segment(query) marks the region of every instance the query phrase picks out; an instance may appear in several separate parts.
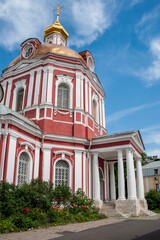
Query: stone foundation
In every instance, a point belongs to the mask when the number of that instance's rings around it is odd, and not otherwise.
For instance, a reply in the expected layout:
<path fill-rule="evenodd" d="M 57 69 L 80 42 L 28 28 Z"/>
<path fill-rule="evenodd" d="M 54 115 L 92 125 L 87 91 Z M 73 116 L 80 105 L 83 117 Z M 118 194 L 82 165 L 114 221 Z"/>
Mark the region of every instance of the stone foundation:
<path fill-rule="evenodd" d="M 123 215 L 132 216 L 140 216 L 141 212 L 141 209 L 147 210 L 148 209 L 146 200 L 145 199 L 143 200 L 137 200 L 139 199 L 131 200 L 128 199 L 124 200 L 116 200 L 115 209 Z"/>
<path fill-rule="evenodd" d="M 98 199 L 99 200 L 94 200 L 94 202 L 95 206 L 101 208 L 103 204 L 103 201 Z"/>

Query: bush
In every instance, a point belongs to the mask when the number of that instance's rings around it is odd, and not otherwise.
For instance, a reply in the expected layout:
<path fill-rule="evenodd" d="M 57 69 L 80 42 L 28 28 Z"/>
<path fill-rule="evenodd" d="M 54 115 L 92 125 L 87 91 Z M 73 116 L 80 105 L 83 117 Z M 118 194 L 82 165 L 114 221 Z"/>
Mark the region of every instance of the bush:
<path fill-rule="evenodd" d="M 30 228 L 36 228 L 40 226 L 56 225 L 69 223 L 70 222 L 82 222 L 96 219 L 105 218 L 99 215 L 99 209 L 94 206 L 94 201 L 86 196 L 84 192 L 80 189 L 75 193 L 73 194 L 68 186 L 64 185 L 62 186 L 58 186 L 53 189 L 53 185 L 50 183 L 38 179 L 33 181 L 29 184 L 25 184 L 22 186 L 15 186 L 11 184 L 4 182 L 0 182 L 0 233 L 4 233 L 8 232 L 26 230 Z"/>
<path fill-rule="evenodd" d="M 66 206 L 70 200 L 72 195 L 71 190 L 67 185 L 59 185 L 55 187 L 53 194 L 53 199 L 55 203 L 55 205 L 61 206 L 60 205 Z"/>
<path fill-rule="evenodd" d="M 160 210 L 160 192 L 158 192 L 154 190 L 150 190 L 148 193 L 147 192 L 145 197 L 147 201 L 149 210 Z"/>

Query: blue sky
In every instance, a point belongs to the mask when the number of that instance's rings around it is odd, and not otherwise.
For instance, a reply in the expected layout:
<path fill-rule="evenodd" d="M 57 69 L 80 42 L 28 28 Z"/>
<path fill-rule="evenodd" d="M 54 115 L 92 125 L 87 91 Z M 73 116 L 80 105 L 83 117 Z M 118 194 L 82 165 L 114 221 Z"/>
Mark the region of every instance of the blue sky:
<path fill-rule="evenodd" d="M 85 50 L 91 51 L 95 60 L 95 72 L 98 76 L 106 93 L 105 107 L 106 109 L 106 127 L 109 134 L 111 133 L 134 130 L 140 130 L 143 139 L 147 154 L 160 156 L 160 24 L 160 0 L 63 0 L 59 1 L 55 0 L 0 0 L 0 31 L 1 35 L 0 42 L 0 72 L 16 57 L 20 54 L 20 44 L 26 39 L 30 37 L 37 37 L 43 43 L 43 32 L 44 28 L 52 24 L 56 19 L 55 13 L 51 10 L 56 9 L 58 4 L 65 6 L 60 12 L 60 22 L 70 34 L 68 42 L 69 47 L 78 52 Z"/>

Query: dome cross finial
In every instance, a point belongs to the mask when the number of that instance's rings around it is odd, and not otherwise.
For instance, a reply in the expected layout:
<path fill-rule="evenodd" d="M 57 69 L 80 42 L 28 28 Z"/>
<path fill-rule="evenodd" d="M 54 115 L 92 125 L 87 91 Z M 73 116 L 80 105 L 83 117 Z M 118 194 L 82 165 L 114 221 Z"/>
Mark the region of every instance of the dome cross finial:
<path fill-rule="evenodd" d="M 59 17 L 60 13 L 59 15 L 59 10 L 65 6 L 60 7 L 59 3 L 58 6 L 58 8 L 53 10 L 53 11 L 57 11 L 57 20 L 55 20 L 59 22 Z"/>

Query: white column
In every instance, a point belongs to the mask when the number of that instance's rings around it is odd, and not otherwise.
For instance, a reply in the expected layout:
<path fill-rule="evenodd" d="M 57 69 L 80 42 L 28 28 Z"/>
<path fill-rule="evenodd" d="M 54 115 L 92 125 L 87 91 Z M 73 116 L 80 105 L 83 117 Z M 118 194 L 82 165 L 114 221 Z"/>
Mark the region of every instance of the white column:
<path fill-rule="evenodd" d="M 40 84 L 41 74 L 41 70 L 39 70 L 37 71 L 36 82 L 34 92 L 34 103 L 32 104 L 37 105 L 38 103 L 39 92 Z"/>
<path fill-rule="evenodd" d="M 79 189 L 77 188 L 82 188 L 82 152 L 77 150 L 75 150 L 75 192 Z"/>
<path fill-rule="evenodd" d="M 115 180 L 114 166 L 114 162 L 109 164 L 110 166 L 110 186 L 111 200 L 116 200 L 116 195 Z"/>
<path fill-rule="evenodd" d="M 10 135 L 9 138 L 10 138 L 9 141 L 9 150 L 8 155 L 7 170 L 6 181 L 10 183 L 10 184 L 13 183 L 14 172 L 15 166 L 15 158 L 16 150 L 17 138 L 14 136 Z"/>
<path fill-rule="evenodd" d="M 125 188 L 124 173 L 123 159 L 123 155 L 122 150 L 118 150 L 118 199 L 121 200 L 125 200 Z"/>
<path fill-rule="evenodd" d="M 129 149 L 127 149 L 126 152 L 127 168 L 127 181 L 128 195 L 128 199 L 129 199 L 133 200 L 137 198 L 136 195 L 136 188 L 135 173 L 134 167 L 133 156 L 133 152 Z"/>
<path fill-rule="evenodd" d="M 109 173 L 108 164 L 105 160 L 104 165 L 104 169 L 105 183 L 105 201 L 108 201 L 109 199 Z"/>
<path fill-rule="evenodd" d="M 87 176 L 87 170 L 86 157 L 86 152 L 83 152 L 83 191 L 87 194 L 86 186 Z"/>
<path fill-rule="evenodd" d="M 53 86 L 52 88 L 53 84 L 53 70 L 49 69 L 48 72 L 48 79 L 47 94 L 47 103 L 50 103 L 51 105 L 52 101 L 52 96 Z"/>
<path fill-rule="evenodd" d="M 137 169 L 137 191 L 138 199 L 144 199 L 144 190 L 143 175 L 142 170 L 141 159 L 139 159 L 141 158 L 137 159 L 136 163 Z"/>
<path fill-rule="evenodd" d="M 31 106 L 32 96 L 33 90 L 34 76 L 34 72 L 31 72 L 30 75 L 29 85 L 28 92 L 27 107 Z"/>
<path fill-rule="evenodd" d="M 94 197 L 92 195 L 92 170 L 91 172 L 92 168 L 91 156 L 89 153 L 89 198 L 90 198 Z"/>
<path fill-rule="evenodd" d="M 43 78 L 42 89 L 41 104 L 47 103 L 46 102 L 46 94 L 47 88 L 46 90 L 47 86 L 47 78 L 48 72 L 46 68 L 44 71 Z"/>
<path fill-rule="evenodd" d="M 111 199 L 110 198 L 110 191 L 109 184 L 110 186 L 109 181 L 109 165 L 108 162 L 106 166 L 107 180 L 107 200 Z"/>
<path fill-rule="evenodd" d="M 101 201 L 100 198 L 100 183 L 99 170 L 98 157 L 98 153 L 94 153 L 93 156 L 93 199 L 96 201 Z"/>
<path fill-rule="evenodd" d="M 7 134 L 3 135 L 3 143 L 2 152 L 1 159 L 0 174 L 0 181 L 4 180 L 3 179 L 4 165 L 5 158 L 6 146 L 7 138 Z"/>
<path fill-rule="evenodd" d="M 38 178 L 39 176 L 39 162 L 40 152 L 40 148 L 36 146 L 35 149 L 35 153 L 34 168 L 34 178 Z"/>
<path fill-rule="evenodd" d="M 9 103 L 11 94 L 11 90 L 12 82 L 9 82 L 8 85 L 7 94 L 6 101 L 6 105 L 5 103 L 6 107 L 9 107 Z"/>
<path fill-rule="evenodd" d="M 43 180 L 46 181 L 50 181 L 50 168 L 51 154 L 51 149 L 45 149 L 44 147 L 43 152 L 44 150 L 43 163 Z"/>
<path fill-rule="evenodd" d="M 101 127 L 102 125 L 102 102 L 101 97 L 100 95 L 99 104 L 99 116 L 100 114 L 99 118 L 100 120 L 99 123 Z"/>

